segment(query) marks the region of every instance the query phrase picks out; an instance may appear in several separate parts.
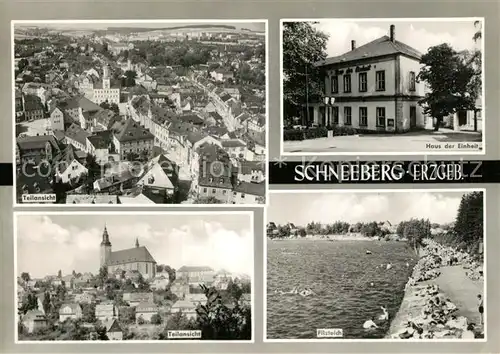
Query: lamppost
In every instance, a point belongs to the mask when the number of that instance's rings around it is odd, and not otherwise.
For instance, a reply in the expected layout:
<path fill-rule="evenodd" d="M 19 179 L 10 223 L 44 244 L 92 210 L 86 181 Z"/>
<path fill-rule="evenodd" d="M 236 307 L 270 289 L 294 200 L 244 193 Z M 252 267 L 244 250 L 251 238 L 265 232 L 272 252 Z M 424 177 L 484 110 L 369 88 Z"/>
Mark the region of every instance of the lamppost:
<path fill-rule="evenodd" d="M 335 99 L 334 97 L 326 96 L 324 98 L 325 110 L 325 114 L 327 110 L 328 112 L 328 124 L 326 125 L 330 125 L 331 121 L 330 107 L 332 107 L 335 101 Z"/>

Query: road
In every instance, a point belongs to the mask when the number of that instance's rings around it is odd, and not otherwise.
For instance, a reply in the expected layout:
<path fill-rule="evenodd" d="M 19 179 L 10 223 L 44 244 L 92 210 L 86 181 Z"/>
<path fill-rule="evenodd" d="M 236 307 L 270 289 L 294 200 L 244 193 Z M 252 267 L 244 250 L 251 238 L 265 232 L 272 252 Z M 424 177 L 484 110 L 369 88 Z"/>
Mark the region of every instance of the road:
<path fill-rule="evenodd" d="M 338 136 L 331 138 L 322 138 L 299 141 L 285 141 L 283 147 L 285 153 L 323 153 L 327 152 L 336 153 L 369 153 L 378 152 L 382 153 L 389 152 L 413 152 L 425 154 L 431 152 L 480 152 L 483 146 L 480 133 L 468 133 L 444 131 L 442 132 L 429 132 L 412 133 L 397 135 L 368 135 Z"/>

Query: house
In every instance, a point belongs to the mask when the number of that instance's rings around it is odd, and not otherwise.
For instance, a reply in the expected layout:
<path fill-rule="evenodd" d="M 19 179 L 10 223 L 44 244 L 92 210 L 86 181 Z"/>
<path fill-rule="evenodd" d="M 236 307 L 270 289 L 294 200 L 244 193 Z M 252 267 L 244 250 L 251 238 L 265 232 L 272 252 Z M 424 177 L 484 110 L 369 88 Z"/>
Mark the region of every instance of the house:
<path fill-rule="evenodd" d="M 75 122 L 66 129 L 65 134 L 65 139 L 66 143 L 71 145 L 77 149 L 83 151 L 87 152 L 87 138 L 92 135 L 86 131 L 79 126 Z"/>
<path fill-rule="evenodd" d="M 54 108 L 50 110 L 49 116 L 50 124 L 52 131 L 58 130 L 60 131 L 64 131 L 64 113 L 59 107 L 55 106 Z"/>
<path fill-rule="evenodd" d="M 96 82 L 93 88 L 93 92 L 92 101 L 97 104 L 100 104 L 104 102 L 108 102 L 110 104 L 120 104 L 120 91 L 121 89 L 119 85 L 111 80 L 108 65 L 104 65 L 103 72 L 102 82 Z"/>
<path fill-rule="evenodd" d="M 154 278 L 152 283 L 150 284 L 150 288 L 154 290 L 163 290 L 167 287 L 169 283 L 169 279 L 168 276 L 165 276 L 161 275 L 163 276 L 158 276 Z"/>
<path fill-rule="evenodd" d="M 197 315 L 196 311 L 196 307 L 197 307 L 192 301 L 188 300 L 178 300 L 173 304 L 171 308 L 171 313 L 173 314 L 174 313 L 181 312 L 186 315 L 188 319 L 196 319 Z"/>
<path fill-rule="evenodd" d="M 237 158 L 245 158 L 247 154 L 247 146 L 245 142 L 240 139 L 223 139 L 225 140 L 221 140 L 221 144 L 224 149 L 226 150 L 230 157 Z"/>
<path fill-rule="evenodd" d="M 261 114 L 258 114 L 245 120 L 247 130 L 251 132 L 262 133 L 266 132 L 265 131 L 266 126 L 266 121 L 265 116 Z"/>
<path fill-rule="evenodd" d="M 34 333 L 47 327 L 48 323 L 47 319 L 44 313 L 38 310 L 29 310 L 22 318 L 22 323 L 29 333 Z"/>
<path fill-rule="evenodd" d="M 114 123 L 112 130 L 114 131 L 113 137 L 113 141 L 116 151 L 122 160 L 128 160 L 132 154 L 148 159 L 152 155 L 154 143 L 154 135 L 148 130 L 143 127 L 132 119 L 130 117 L 126 120 Z"/>
<path fill-rule="evenodd" d="M 238 101 L 242 100 L 241 99 L 241 94 L 238 88 L 236 87 L 228 87 L 223 89 L 224 91 L 225 92 Z"/>
<path fill-rule="evenodd" d="M 104 302 L 106 303 L 101 303 L 96 305 L 95 310 L 95 316 L 98 320 L 105 321 L 117 318 L 117 310 L 113 303 L 114 302 Z"/>
<path fill-rule="evenodd" d="M 106 329 L 106 336 L 107 336 L 109 340 L 123 340 L 123 332 L 121 327 L 117 319 L 113 318 L 108 320 L 103 321 L 103 324 Z"/>
<path fill-rule="evenodd" d="M 36 96 L 32 95 L 24 95 L 23 108 L 24 106 L 24 119 L 27 121 L 31 121 L 39 119 L 43 119 L 45 116 L 44 110 L 44 106 L 40 98 Z"/>
<path fill-rule="evenodd" d="M 81 163 L 77 157 L 72 145 L 68 145 L 63 152 L 61 160 L 59 160 L 56 166 L 56 176 L 60 178 L 63 183 L 69 183 L 80 179 L 84 175 L 88 175 L 88 169 Z"/>
<path fill-rule="evenodd" d="M 251 183 L 242 181 L 238 181 L 234 187 L 232 200 L 233 204 L 261 204 L 265 202 L 265 182 L 255 183 Z"/>
<path fill-rule="evenodd" d="M 159 309 L 158 308 L 152 301 L 148 302 L 142 302 L 137 305 L 135 310 L 136 312 L 136 321 L 139 321 L 139 318 L 141 318 L 146 322 L 150 322 L 153 315 L 157 314 Z"/>
<path fill-rule="evenodd" d="M 178 176 L 177 165 L 161 154 L 159 155 L 149 162 L 146 172 L 139 181 L 138 185 L 145 187 L 153 193 L 162 195 L 166 197 L 174 194 L 175 187 L 174 186 L 173 181 L 177 181 Z"/>
<path fill-rule="evenodd" d="M 94 123 L 93 121 L 93 126 L 94 130 L 107 130 L 111 129 L 111 128 L 115 122 L 121 120 L 118 114 L 111 110 L 105 109 L 104 109 L 97 112 L 93 115 Z"/>
<path fill-rule="evenodd" d="M 129 304 L 131 306 L 136 306 L 140 303 L 152 303 L 154 298 L 152 292 L 144 292 L 142 293 L 124 293 L 123 296 L 123 300 Z"/>
<path fill-rule="evenodd" d="M 244 182 L 253 183 L 262 183 L 265 179 L 264 168 L 264 164 L 260 162 L 248 161 L 244 160 L 237 163 L 235 167 L 235 171 L 237 175 L 237 180 Z"/>
<path fill-rule="evenodd" d="M 213 271 L 215 270 L 210 267 L 206 266 L 182 266 L 182 267 L 176 270 L 176 276 L 179 280 L 180 278 L 188 280 L 192 278 L 198 278 L 206 275 L 210 275 L 213 276 L 215 272 Z"/>
<path fill-rule="evenodd" d="M 91 304 L 91 303 L 95 302 L 96 298 L 94 294 L 89 292 L 83 292 L 83 293 L 75 295 L 75 302 L 85 304 Z M 83 282 L 79 283 L 82 284 L 87 285 L 87 282 Z"/>
<path fill-rule="evenodd" d="M 96 132 L 92 135 L 86 137 L 86 151 L 90 154 L 94 156 L 97 163 L 102 165 L 110 161 L 110 158 L 112 158 L 112 154 L 110 154 L 110 150 L 112 146 L 112 132 L 108 130 L 103 130 L 105 131 Z"/>
<path fill-rule="evenodd" d="M 229 79 L 233 79 L 234 78 L 234 74 L 232 71 L 226 70 L 222 68 L 218 68 L 210 72 L 210 76 L 216 81 L 219 82 L 223 82 Z"/>
<path fill-rule="evenodd" d="M 63 304 L 59 310 L 59 322 L 63 322 L 67 319 L 79 319 L 83 317 L 83 313 L 80 304 L 76 303 L 69 303 L 67 304 Z"/>
<path fill-rule="evenodd" d="M 426 123 L 422 108 L 418 105 L 418 101 L 424 97 L 424 83 L 420 83 L 415 79 L 421 67 L 420 60 L 422 54 L 410 46 L 397 40 L 395 26 L 391 25 L 389 31 L 389 36 L 385 35 L 359 47 L 356 46 L 356 41 L 351 41 L 351 51 L 335 57 L 325 59 L 315 64 L 324 73 L 325 89 L 324 96 L 334 98 L 333 104 L 317 103 L 308 103 L 309 112 L 304 112 L 302 124 L 307 125 L 314 123 L 323 126 L 341 126 L 350 127 L 364 131 L 389 132 L 400 133 L 424 127 Z"/>
<path fill-rule="evenodd" d="M 20 159 L 21 163 L 31 163 L 38 164 L 42 161 L 47 161 L 51 162 L 54 156 L 59 152 L 59 148 L 54 136 L 50 135 L 42 135 L 38 136 L 31 136 L 21 137 L 17 138 L 17 144 L 19 151 Z"/>
<path fill-rule="evenodd" d="M 186 297 L 189 293 L 190 289 L 189 288 L 189 284 L 187 280 L 180 278 L 173 282 L 170 288 L 170 291 L 174 294 L 180 299 L 182 299 Z"/>

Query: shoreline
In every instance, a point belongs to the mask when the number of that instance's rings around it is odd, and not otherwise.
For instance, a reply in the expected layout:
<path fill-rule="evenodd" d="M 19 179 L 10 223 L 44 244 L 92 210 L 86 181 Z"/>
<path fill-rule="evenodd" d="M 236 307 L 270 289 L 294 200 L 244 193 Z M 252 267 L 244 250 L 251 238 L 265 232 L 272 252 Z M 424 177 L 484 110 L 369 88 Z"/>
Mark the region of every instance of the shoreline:
<path fill-rule="evenodd" d="M 424 252 L 424 249 L 419 249 L 418 260 L 414 267 L 411 275 L 406 284 L 402 301 L 397 311 L 391 321 L 389 328 L 384 337 L 386 339 L 403 339 L 416 338 L 412 335 L 406 337 L 405 329 L 408 334 L 413 333 L 412 327 L 408 326 L 409 321 L 422 328 L 427 327 L 433 329 L 424 330 L 424 334 L 418 337 L 422 339 L 432 338 L 453 339 L 461 339 L 467 328 L 467 323 L 476 323 L 467 309 L 456 306 L 455 309 L 445 313 L 440 319 L 442 324 L 435 324 L 431 325 L 429 321 L 426 317 L 422 317 L 422 313 L 429 308 L 429 300 L 439 297 L 450 303 L 450 307 L 454 305 L 455 298 L 437 285 L 439 276 L 441 276 L 444 269 L 451 266 L 442 263 L 436 267 L 428 267 L 429 258 L 434 255 Z M 464 263 L 460 262 L 453 266 L 458 267 L 466 274 Z M 468 294 L 475 298 L 476 294 Z M 427 263 L 427 270 L 421 271 L 426 268 L 425 263 Z M 403 337 L 399 336 L 403 333 Z M 443 301 L 440 306 L 443 306 Z"/>
<path fill-rule="evenodd" d="M 347 234 L 345 235 L 307 235 L 303 237 L 297 236 L 292 237 L 276 238 L 272 238 L 267 235 L 267 239 L 273 241 L 301 241 L 305 240 L 314 241 L 400 241 L 402 242 L 407 240 L 397 237 L 392 237 L 387 240 L 383 239 L 379 239 L 379 237 L 370 237 L 364 236 L 357 234 Z"/>

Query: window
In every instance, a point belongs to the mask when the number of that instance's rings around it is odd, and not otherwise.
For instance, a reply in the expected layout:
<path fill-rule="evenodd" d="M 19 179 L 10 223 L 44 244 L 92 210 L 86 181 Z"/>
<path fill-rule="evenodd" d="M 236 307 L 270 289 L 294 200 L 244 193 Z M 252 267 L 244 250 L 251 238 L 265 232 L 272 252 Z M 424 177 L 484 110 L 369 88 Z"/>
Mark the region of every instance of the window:
<path fill-rule="evenodd" d="M 349 74 L 343 76 L 343 84 L 344 92 L 347 93 L 351 92 L 351 75 Z"/>
<path fill-rule="evenodd" d="M 383 71 L 376 71 L 376 90 L 379 91 L 385 91 L 385 71 L 381 70 Z"/>
<path fill-rule="evenodd" d="M 245 198 L 245 194 L 242 193 L 241 196 L 241 198 Z"/>
<path fill-rule="evenodd" d="M 409 90 L 411 91 L 415 91 L 416 89 L 416 79 L 415 72 L 411 71 L 410 70 L 409 77 Z"/>
<path fill-rule="evenodd" d="M 351 119 L 351 114 L 352 112 L 351 107 L 344 107 L 344 125 L 350 125 L 352 124 Z"/>
<path fill-rule="evenodd" d="M 378 107 L 376 108 L 377 116 L 377 126 L 381 127 L 385 127 L 386 123 L 385 111 L 385 107 Z"/>
<path fill-rule="evenodd" d="M 216 189 L 212 189 L 212 194 L 215 194 L 216 193 Z"/>
<path fill-rule="evenodd" d="M 223 190 L 223 195 L 225 195 L 227 191 L 225 190 Z"/>
<path fill-rule="evenodd" d="M 360 107 L 359 110 L 359 126 L 367 126 L 367 107 Z"/>
<path fill-rule="evenodd" d="M 339 124 L 339 107 L 337 106 L 333 106 L 332 108 L 333 120 L 333 124 Z"/>
<path fill-rule="evenodd" d="M 367 73 L 365 72 L 363 73 L 359 73 L 359 92 L 367 92 Z"/>
<path fill-rule="evenodd" d="M 338 93 L 338 76 L 332 76 L 331 79 L 331 92 L 334 93 Z"/>

